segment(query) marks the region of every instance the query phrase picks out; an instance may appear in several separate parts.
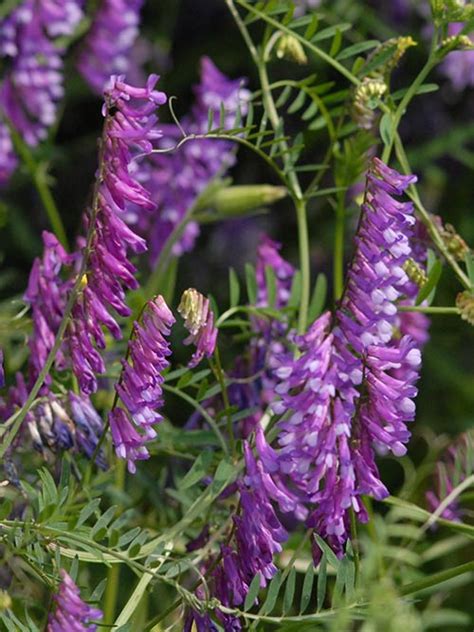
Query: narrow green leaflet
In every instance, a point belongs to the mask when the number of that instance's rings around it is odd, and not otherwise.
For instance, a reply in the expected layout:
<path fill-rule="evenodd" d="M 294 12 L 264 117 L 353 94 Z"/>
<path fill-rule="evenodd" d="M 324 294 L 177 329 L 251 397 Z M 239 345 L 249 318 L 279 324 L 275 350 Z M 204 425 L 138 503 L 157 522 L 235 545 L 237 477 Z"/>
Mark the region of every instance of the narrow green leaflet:
<path fill-rule="evenodd" d="M 300 607 L 300 614 L 304 613 L 309 605 L 311 600 L 313 586 L 315 575 L 315 571 L 314 566 L 312 562 L 310 562 L 306 571 L 302 589 Z"/>
<path fill-rule="evenodd" d="M 327 294 L 327 278 L 324 273 L 320 273 L 317 277 L 311 300 L 308 312 L 308 318 L 311 323 L 322 313 L 326 300 Z"/>
<path fill-rule="evenodd" d="M 244 610 L 247 611 L 251 609 L 255 602 L 258 594 L 260 590 L 261 578 L 260 573 L 256 573 L 258 574 L 253 578 L 246 596 L 244 604 Z"/>
<path fill-rule="evenodd" d="M 293 605 L 296 583 L 296 568 L 293 566 L 290 571 L 287 579 L 286 584 L 283 602 L 283 611 L 286 613 L 290 611 Z"/>
<path fill-rule="evenodd" d="M 230 307 L 234 307 L 239 304 L 240 292 L 240 286 L 239 282 L 238 277 L 233 267 L 229 268 L 229 297 Z"/>

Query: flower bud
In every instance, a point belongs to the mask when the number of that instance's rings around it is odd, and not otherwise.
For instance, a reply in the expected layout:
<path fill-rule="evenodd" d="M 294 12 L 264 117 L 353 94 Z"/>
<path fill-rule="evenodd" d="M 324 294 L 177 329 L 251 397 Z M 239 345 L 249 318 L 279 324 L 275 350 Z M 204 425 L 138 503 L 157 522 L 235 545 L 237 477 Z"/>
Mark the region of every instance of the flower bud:
<path fill-rule="evenodd" d="M 456 298 L 456 306 L 459 310 L 462 319 L 466 321 L 470 324 L 474 326 L 474 294 L 466 290 L 458 294 Z"/>
<path fill-rule="evenodd" d="M 216 221 L 225 218 L 244 215 L 255 209 L 275 202 L 283 198 L 287 195 L 287 188 L 280 186 L 276 186 L 264 184 L 256 185 L 243 185 L 231 186 L 218 189 L 203 201 L 203 212 L 199 212 L 195 215 L 195 219 L 202 223 Z"/>
<path fill-rule="evenodd" d="M 280 59 L 284 58 L 295 62 L 301 65 L 308 64 L 308 59 L 302 45 L 299 40 L 292 35 L 282 34 L 279 40 L 276 53 L 277 57 Z"/>
<path fill-rule="evenodd" d="M 441 235 L 448 250 L 458 261 L 464 261 L 465 257 L 469 252 L 469 248 L 463 238 L 459 235 L 451 224 L 446 224 L 441 231 Z"/>
<path fill-rule="evenodd" d="M 428 279 L 426 273 L 420 266 L 417 262 L 410 258 L 403 264 L 403 269 L 406 273 L 409 279 L 421 288 L 424 286 Z"/>

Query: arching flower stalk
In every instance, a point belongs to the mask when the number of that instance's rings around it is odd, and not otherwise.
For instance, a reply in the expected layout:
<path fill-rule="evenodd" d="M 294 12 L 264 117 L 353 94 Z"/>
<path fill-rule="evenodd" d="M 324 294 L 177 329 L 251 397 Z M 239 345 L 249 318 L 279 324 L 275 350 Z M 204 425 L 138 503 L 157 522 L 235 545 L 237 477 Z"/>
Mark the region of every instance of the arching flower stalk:
<path fill-rule="evenodd" d="M 124 408 L 114 407 L 109 416 L 110 427 L 117 456 L 127 460 L 130 473 L 136 472 L 135 461 L 150 458 L 145 444 L 157 435 L 152 425 L 160 422 L 162 418 L 158 410 L 163 406 L 162 393 L 163 372 L 169 365 L 167 358 L 171 353 L 169 343 L 166 339 L 175 320 L 163 297 L 159 296 L 147 303 L 140 322 L 135 322 L 126 357 L 122 362 L 123 368 L 121 376 L 116 388 L 116 392 Z"/>

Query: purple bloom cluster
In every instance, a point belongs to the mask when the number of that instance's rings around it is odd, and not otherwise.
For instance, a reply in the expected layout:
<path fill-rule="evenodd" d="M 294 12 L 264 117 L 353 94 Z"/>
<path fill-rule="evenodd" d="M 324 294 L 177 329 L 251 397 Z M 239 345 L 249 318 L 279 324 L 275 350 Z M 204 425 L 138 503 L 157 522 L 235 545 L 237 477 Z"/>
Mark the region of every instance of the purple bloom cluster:
<path fill-rule="evenodd" d="M 474 86 L 474 49 L 472 50 L 456 50 L 449 53 L 441 66 L 443 72 L 450 80 L 455 90 L 460 91 L 468 87 Z M 449 25 L 448 32 L 450 36 L 457 36 L 464 26 L 464 23 L 453 23 Z M 470 37 L 474 42 L 474 35 Z"/>
<path fill-rule="evenodd" d="M 35 146 L 46 137 L 48 130 L 56 118 L 57 104 L 63 93 L 63 79 L 62 74 L 64 49 L 55 43 L 54 38 L 72 33 L 82 16 L 82 0 L 23 0 L 0 25 L 0 55 L 10 60 L 10 67 L 0 87 L 0 109 L 28 145 Z M 10 134 L 5 122 L 0 120 L 0 184 L 6 182 L 15 168 L 17 163 Z"/>
<path fill-rule="evenodd" d="M 54 600 L 56 604 L 55 612 L 50 614 L 47 628 L 47 632 L 96 632 L 97 626 L 90 621 L 102 619 L 103 613 L 99 609 L 91 607 L 81 599 L 80 593 L 79 589 L 67 572 L 61 568 L 60 574 L 61 580 L 58 593 L 54 595 Z"/>
<path fill-rule="evenodd" d="M 194 344 L 196 349 L 189 363 L 190 368 L 196 367 L 204 357 L 211 357 L 215 350 L 218 331 L 214 324 L 214 314 L 210 306 L 210 300 L 193 288 L 184 291 L 178 310 L 185 321 L 185 327 L 189 332 L 190 335 L 184 340 L 184 345 Z"/>
<path fill-rule="evenodd" d="M 121 76 L 113 76 L 105 91 L 105 102 L 103 111 L 105 119 L 98 178 L 99 182 L 96 198 L 96 207 L 86 219 L 86 228 L 91 220 L 94 224 L 91 242 L 85 248 L 85 252 L 90 251 L 87 271 L 83 279 L 83 289 L 73 309 L 73 317 L 68 329 L 68 338 L 73 367 L 83 393 L 89 394 L 97 389 L 96 375 L 105 372 L 103 361 L 96 348 L 102 349 L 106 346 L 102 326 L 106 327 L 116 339 L 122 335 L 119 326 L 108 310 L 112 307 L 120 316 L 128 316 L 131 312 L 126 304 L 124 288 L 134 289 L 139 286 L 134 276 L 135 268 L 128 259 L 128 250 L 138 253 L 146 250 L 146 242 L 132 231 L 124 221 L 127 205 L 132 203 L 141 209 L 152 210 L 154 205 L 147 190 L 139 184 L 130 172 L 129 166 L 132 159 L 132 149 L 138 148 L 144 152 L 151 152 L 154 141 L 161 135 L 156 126 L 155 108 L 166 101 L 164 93 L 154 90 L 158 77 L 151 74 L 145 88 L 137 88 L 126 84 Z"/>
<path fill-rule="evenodd" d="M 139 33 L 140 11 L 144 0 L 102 0 L 93 21 L 92 26 L 85 39 L 79 57 L 77 65 L 79 70 L 89 84 L 100 95 L 111 75 L 128 73 L 130 65 L 131 50 Z"/>
<path fill-rule="evenodd" d="M 30 382 L 35 381 L 44 365 L 48 355 L 53 345 L 65 308 L 68 294 L 72 287 L 74 282 L 71 275 L 65 281 L 60 274 L 66 269 L 70 270 L 77 262 L 77 255 L 67 253 L 63 247 L 52 233 L 44 231 L 42 235 L 44 248 L 42 257 L 35 259 L 31 270 L 27 289 L 24 295 L 24 301 L 30 305 L 32 310 L 33 332 L 29 339 L 30 355 Z M 56 357 L 56 367 L 60 370 L 65 368 L 66 363 L 63 351 L 60 349 Z M 51 379 L 48 375 L 45 381 L 47 386 L 51 383 Z"/>
<path fill-rule="evenodd" d="M 403 268 L 412 253 L 410 242 L 414 221 L 412 204 L 396 200 L 415 178 L 401 175 L 374 158 L 368 173 L 366 192 L 359 229 L 355 239 L 356 249 L 348 275 L 347 286 L 333 321 L 328 313 L 322 315 L 304 335 L 293 338 L 298 350 L 297 356 L 283 355 L 276 373 L 280 380 L 276 390 L 282 399 L 274 404 L 275 412 L 284 415 L 279 423 L 278 451 L 269 447 L 261 433 L 257 448 L 265 471 L 274 479 L 284 477 L 302 500 L 314 506 L 307 521 L 321 536 L 325 537 L 337 553 L 341 555 L 348 533 L 348 511 L 351 507 L 362 521 L 367 518 L 359 498 L 363 493 L 382 500 L 388 493 L 380 479 L 375 461 L 375 453 L 390 451 L 396 455 L 404 455 L 409 435 L 406 423 L 414 419 L 416 389 L 414 385 L 422 357 L 416 342 L 408 336 L 397 336 L 398 315 L 396 301 L 411 295 L 412 285 Z M 280 491 L 286 488 L 279 484 Z"/>
<path fill-rule="evenodd" d="M 157 411 L 162 405 L 162 373 L 169 365 L 167 358 L 171 353 L 169 343 L 166 339 L 175 320 L 163 297 L 159 295 L 156 299 L 149 301 L 143 315 L 141 324 L 135 322 L 133 334 L 128 349 L 127 359 L 123 360 L 123 368 L 122 375 L 116 387 L 117 393 L 126 409 L 114 408 L 110 414 L 109 418 L 112 435 L 117 455 L 121 458 L 127 459 L 129 472 L 134 473 L 136 469 L 134 461 L 149 458 L 145 443 L 155 437 L 156 433 L 152 426 L 163 419 Z"/>
<path fill-rule="evenodd" d="M 174 228 L 181 223 L 199 195 L 213 178 L 224 172 L 234 164 L 235 158 L 232 143 L 208 139 L 188 142 L 176 152 L 156 155 L 141 170 L 141 177 L 146 178 L 146 185 L 152 193 L 152 198 L 157 204 L 156 210 L 149 218 L 139 221 L 142 231 L 149 238 L 152 263 L 156 260 Z M 243 80 L 230 80 L 218 70 L 209 58 L 204 57 L 201 62 L 201 83 L 195 88 L 196 102 L 191 113 L 181 121 L 186 134 L 202 134 L 207 132 L 209 109 L 213 112 L 215 128 L 219 125 L 221 104 L 226 112 L 224 126 L 228 129 L 233 127 L 238 108 L 244 116 L 249 95 L 248 91 L 242 88 Z M 190 221 L 187 225 L 181 238 L 174 246 L 174 254 L 179 255 L 192 249 L 199 230 L 197 222 Z M 180 131 L 172 125 L 166 127 L 166 132 L 160 147 L 173 147 L 180 140 Z"/>
<path fill-rule="evenodd" d="M 442 456 L 441 460 L 437 463 L 434 478 L 434 489 L 430 489 L 426 494 L 428 505 L 431 511 L 437 510 L 440 505 L 457 486 L 474 473 L 474 431 L 467 431 L 458 437 L 454 443 L 450 445 Z M 448 520 L 457 521 L 461 521 L 462 513 L 458 497 L 442 511 L 441 517 Z"/>

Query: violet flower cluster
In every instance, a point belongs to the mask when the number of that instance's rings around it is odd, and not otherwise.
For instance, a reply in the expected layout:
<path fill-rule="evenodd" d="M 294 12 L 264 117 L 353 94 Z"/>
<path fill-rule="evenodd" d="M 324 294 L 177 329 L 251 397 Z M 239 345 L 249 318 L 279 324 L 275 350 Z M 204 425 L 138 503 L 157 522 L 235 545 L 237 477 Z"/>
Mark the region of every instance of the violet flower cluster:
<path fill-rule="evenodd" d="M 154 155 L 147 165 L 142 165 L 140 169 L 143 181 L 152 194 L 152 198 L 156 203 L 156 211 L 147 218 L 134 218 L 149 241 L 151 260 L 154 263 L 172 232 L 184 219 L 199 195 L 214 177 L 224 172 L 236 162 L 233 147 L 231 142 L 209 139 L 186 142 L 177 152 Z M 215 128 L 219 126 L 221 105 L 225 110 L 224 128 L 229 129 L 233 127 L 238 108 L 245 115 L 250 92 L 243 88 L 243 80 L 230 80 L 218 70 L 209 58 L 205 57 L 201 61 L 201 83 L 195 88 L 196 102 L 191 113 L 180 122 L 187 135 L 207 133 L 209 110 L 211 110 Z M 178 256 L 192 249 L 199 231 L 198 223 L 190 220 L 179 240 L 173 245 L 173 253 Z M 169 125 L 160 144 L 161 148 L 174 147 L 181 138 L 180 131 L 176 126 Z"/>
<path fill-rule="evenodd" d="M 271 449 L 261 433 L 258 449 L 265 471 L 272 477 L 287 479 L 287 489 L 296 490 L 301 500 L 312 507 L 307 523 L 327 540 L 338 554 L 342 554 L 348 534 L 350 508 L 362 521 L 368 518 L 359 496 L 366 494 L 381 500 L 389 493 L 380 479 L 375 461 L 376 452 L 391 452 L 398 456 L 404 454 L 410 434 L 406 424 L 413 420 L 415 411 L 416 382 L 421 359 L 419 347 L 411 337 L 397 334 L 397 301 L 411 294 L 412 285 L 403 267 L 412 254 L 410 240 L 414 229 L 413 204 L 396 200 L 414 180 L 415 176 L 402 176 L 374 158 L 368 173 L 366 193 L 359 229 L 355 239 L 356 249 L 348 275 L 347 285 L 333 322 L 329 313 L 324 314 L 311 326 L 306 334 L 293 338 L 298 351 L 297 356 L 283 355 L 276 373 L 281 380 L 276 390 L 282 399 L 274 404 L 274 412 L 283 415 L 279 423 L 278 450 Z"/>
<path fill-rule="evenodd" d="M 79 588 L 65 570 L 61 569 L 60 573 L 61 581 L 58 592 L 53 596 L 56 606 L 54 612 L 50 614 L 47 627 L 47 632 L 96 632 L 97 626 L 92 622 L 102 619 L 103 613 L 99 609 L 91 607 L 81 599 Z"/>
<path fill-rule="evenodd" d="M 63 94 L 63 58 L 65 50 L 55 42 L 55 37 L 71 35 L 82 17 L 83 0 L 24 0 L 0 23 L 0 56 L 9 60 L 9 68 L 0 86 L 0 111 L 28 145 L 35 146 L 47 136 L 47 132 L 56 119 L 57 105 Z M 16 167 L 17 161 L 9 129 L 5 121 L 0 116 L 0 185 L 6 182 Z"/>
<path fill-rule="evenodd" d="M 135 322 L 132 338 L 129 343 L 127 357 L 122 362 L 123 368 L 121 377 L 116 387 L 116 392 L 125 408 L 114 407 L 109 416 L 110 427 L 117 456 L 127 460 L 130 473 L 136 472 L 135 460 L 149 459 L 149 454 L 145 446 L 146 442 L 154 438 L 156 433 L 152 426 L 161 421 L 162 417 L 157 410 L 163 405 L 162 392 L 163 372 L 169 365 L 167 358 L 171 353 L 169 343 L 166 339 L 175 320 L 162 295 L 147 303 L 141 322 Z"/>
<path fill-rule="evenodd" d="M 439 508 L 441 504 L 454 490 L 459 485 L 466 479 L 474 473 L 474 431 L 467 431 L 458 437 L 446 450 L 437 464 L 434 476 L 433 487 L 426 492 L 426 499 L 430 510 L 434 512 Z M 458 496 L 453 501 L 448 504 L 443 510 L 441 514 L 442 518 L 453 521 L 461 521 L 463 513 Z"/>
<path fill-rule="evenodd" d="M 128 250 L 137 253 L 146 251 L 146 242 L 132 231 L 124 221 L 127 205 L 132 203 L 137 207 L 146 211 L 153 209 L 154 205 L 147 190 L 130 173 L 129 165 L 132 160 L 132 150 L 138 148 L 143 152 L 150 152 L 156 139 L 162 134 L 156 127 L 157 118 L 154 114 L 156 107 L 166 101 L 165 94 L 154 89 L 159 77 L 151 74 L 145 88 L 135 88 L 125 83 L 123 76 L 112 76 L 110 82 L 105 91 L 105 102 L 103 110 L 105 121 L 94 206 L 86 220 L 86 229 L 92 223 L 92 237 L 84 249 L 84 256 L 88 257 L 86 271 L 83 277 L 83 287 L 73 309 L 67 337 L 74 371 L 83 393 L 90 394 L 97 389 L 97 375 L 106 371 L 99 350 L 105 347 L 104 327 L 117 339 L 121 337 L 120 327 L 108 310 L 112 309 L 122 316 L 128 316 L 131 312 L 126 304 L 124 288 L 133 289 L 139 287 L 135 277 L 135 268 L 128 258 Z"/>
<path fill-rule="evenodd" d="M 101 94 L 110 76 L 127 74 L 130 68 L 131 58 L 131 50 L 139 33 L 140 13 L 144 0 L 102 0 L 94 17 L 92 25 L 82 45 L 77 64 L 78 69 L 86 80 L 96 93 Z"/>

